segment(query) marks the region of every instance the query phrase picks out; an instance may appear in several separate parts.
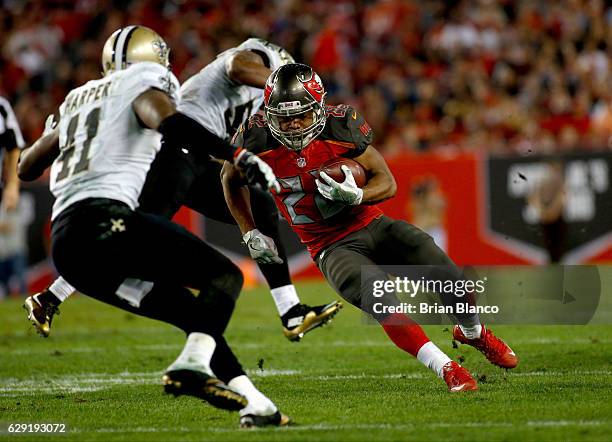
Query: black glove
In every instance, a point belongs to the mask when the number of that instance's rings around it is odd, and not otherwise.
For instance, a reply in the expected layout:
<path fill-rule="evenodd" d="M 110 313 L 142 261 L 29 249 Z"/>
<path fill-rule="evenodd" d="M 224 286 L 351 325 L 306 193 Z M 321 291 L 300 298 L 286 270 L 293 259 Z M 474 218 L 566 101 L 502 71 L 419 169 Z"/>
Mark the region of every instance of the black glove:
<path fill-rule="evenodd" d="M 235 152 L 234 159 L 234 165 L 241 169 L 245 175 L 249 185 L 258 185 L 265 189 L 273 189 L 278 193 L 281 189 L 274 173 L 270 166 L 258 157 L 244 149 L 240 148 Z"/>

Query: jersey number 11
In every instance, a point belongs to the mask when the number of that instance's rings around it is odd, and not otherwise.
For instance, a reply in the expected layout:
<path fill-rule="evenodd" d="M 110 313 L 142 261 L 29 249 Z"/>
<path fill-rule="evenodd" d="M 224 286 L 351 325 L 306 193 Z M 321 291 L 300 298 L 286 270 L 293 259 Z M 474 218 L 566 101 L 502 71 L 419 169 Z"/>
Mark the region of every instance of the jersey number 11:
<path fill-rule="evenodd" d="M 86 134 L 86 138 L 80 149 L 77 149 L 78 145 L 75 142 L 75 135 L 79 121 L 79 114 L 73 116 L 68 125 L 67 132 L 67 137 L 65 146 L 61 146 L 61 151 L 59 159 L 62 163 L 62 168 L 58 174 L 56 180 L 58 182 L 70 176 L 87 170 L 89 166 L 89 152 L 92 140 L 96 136 L 98 129 L 100 112 L 100 108 L 94 108 L 87 116 L 85 122 Z M 69 165 L 71 159 L 77 150 L 80 150 L 79 160 L 71 167 Z"/>

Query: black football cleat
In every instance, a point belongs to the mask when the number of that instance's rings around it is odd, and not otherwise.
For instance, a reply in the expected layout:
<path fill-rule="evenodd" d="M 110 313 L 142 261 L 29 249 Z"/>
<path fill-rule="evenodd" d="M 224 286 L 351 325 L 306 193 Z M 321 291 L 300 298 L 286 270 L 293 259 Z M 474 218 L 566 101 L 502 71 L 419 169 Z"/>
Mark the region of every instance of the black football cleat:
<path fill-rule="evenodd" d="M 328 304 L 313 307 L 303 304 L 298 304 L 294 306 L 280 318 L 283 324 L 284 334 L 290 341 L 296 342 L 302 339 L 304 335 L 310 331 L 327 323 L 334 317 L 343 306 L 341 302 L 334 301 Z"/>
<path fill-rule="evenodd" d="M 57 313 L 59 316 L 59 310 L 57 305 L 46 300 L 44 294 L 49 293 L 46 289 L 45 291 L 33 295 L 26 298 L 23 306 L 28 312 L 28 318 L 40 335 L 47 338 L 49 336 L 53 318 Z"/>
<path fill-rule="evenodd" d="M 248 402 L 245 397 L 232 390 L 220 380 L 206 373 L 199 371 L 183 369 L 167 371 L 162 378 L 165 393 L 177 396 L 186 395 L 196 397 L 205 401 L 217 408 L 233 411 L 237 411 L 247 406 Z"/>
<path fill-rule="evenodd" d="M 240 417 L 240 428 L 253 428 L 269 426 L 276 426 L 280 427 L 289 425 L 291 421 L 289 417 L 277 411 L 276 413 L 270 415 L 264 416 L 257 415 L 253 414 L 248 414 Z"/>

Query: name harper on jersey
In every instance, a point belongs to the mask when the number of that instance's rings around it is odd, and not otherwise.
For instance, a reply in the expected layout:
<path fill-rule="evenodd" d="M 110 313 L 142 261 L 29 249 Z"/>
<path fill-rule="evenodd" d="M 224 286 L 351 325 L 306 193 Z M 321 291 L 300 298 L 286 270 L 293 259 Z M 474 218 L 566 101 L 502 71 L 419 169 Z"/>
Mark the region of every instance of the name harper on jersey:
<path fill-rule="evenodd" d="M 108 96 L 110 87 L 112 85 L 112 81 L 108 81 L 97 86 L 85 89 L 77 94 L 72 93 L 67 97 L 66 102 L 65 113 L 72 113 L 84 104 L 96 101 Z"/>

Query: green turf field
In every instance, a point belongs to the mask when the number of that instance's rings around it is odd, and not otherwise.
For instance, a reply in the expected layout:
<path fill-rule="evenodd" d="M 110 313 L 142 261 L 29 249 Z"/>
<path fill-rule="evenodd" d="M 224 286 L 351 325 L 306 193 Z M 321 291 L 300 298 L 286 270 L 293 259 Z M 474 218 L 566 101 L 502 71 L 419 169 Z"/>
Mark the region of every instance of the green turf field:
<path fill-rule="evenodd" d="M 83 297 L 75 297 L 63 306 L 50 339 L 39 338 L 26 322 L 20 299 L 0 303 L 0 421 L 4 432 L 8 423 L 66 423 L 67 435 L 30 435 L 0 434 L 2 440 L 252 440 L 359 441 L 402 440 L 611 440 L 612 428 L 612 325 L 574 326 L 498 326 L 493 329 L 510 343 L 522 360 L 518 368 L 509 373 L 492 366 L 473 348 L 452 348 L 450 333 L 442 326 L 426 326 L 429 336 L 452 357 L 460 359 L 479 379 L 479 392 L 449 395 L 443 382 L 412 358 L 394 347 L 377 326 L 364 325 L 358 311 L 351 307 L 345 308 L 331 326 L 310 333 L 302 343 L 290 343 L 283 337 L 271 298 L 264 289 L 244 292 L 226 336 L 256 384 L 296 423 L 292 427 L 280 429 L 238 430 L 238 415 L 216 410 L 193 398 L 174 398 L 163 395 L 160 383 L 161 373 L 182 348 L 182 333 L 164 324 L 139 318 Z M 300 296 L 309 303 L 326 302 L 335 295 L 322 282 L 299 285 Z"/>

